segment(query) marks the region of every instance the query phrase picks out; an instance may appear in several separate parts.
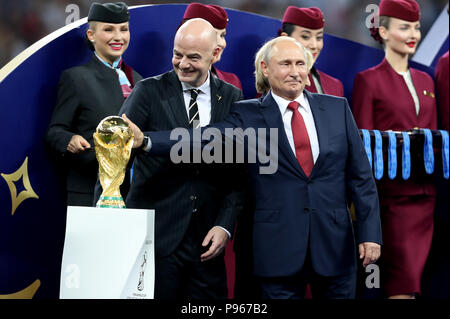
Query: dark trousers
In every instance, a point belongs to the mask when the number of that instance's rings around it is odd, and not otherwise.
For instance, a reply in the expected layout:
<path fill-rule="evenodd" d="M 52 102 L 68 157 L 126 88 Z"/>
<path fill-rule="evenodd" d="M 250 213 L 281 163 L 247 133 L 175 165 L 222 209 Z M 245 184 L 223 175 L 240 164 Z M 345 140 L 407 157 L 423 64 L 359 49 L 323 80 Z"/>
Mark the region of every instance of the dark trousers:
<path fill-rule="evenodd" d="M 187 231 L 181 243 L 173 253 L 164 257 L 156 257 L 155 264 L 155 299 L 227 299 L 227 287 L 224 257 L 223 253 L 214 258 L 204 262 L 200 261 L 200 255 L 204 253 L 208 248 L 201 247 L 201 244 L 206 234 L 201 234 L 198 230 L 199 216 L 194 213 L 192 217 Z"/>
<path fill-rule="evenodd" d="M 279 277 L 261 277 L 262 299 L 304 299 L 307 284 L 310 284 L 313 299 L 354 299 L 356 287 L 356 271 L 345 275 L 328 277 L 319 275 L 313 270 L 311 260 L 310 253 L 308 252 L 303 266 L 301 270 L 293 276 Z"/>
<path fill-rule="evenodd" d="M 234 298 L 241 300 L 261 300 L 261 292 L 259 279 L 260 278 L 254 275 L 253 252 L 253 215 L 255 208 L 253 202 L 246 198 L 244 209 L 238 217 L 234 241 L 235 263 L 235 275 Z"/>

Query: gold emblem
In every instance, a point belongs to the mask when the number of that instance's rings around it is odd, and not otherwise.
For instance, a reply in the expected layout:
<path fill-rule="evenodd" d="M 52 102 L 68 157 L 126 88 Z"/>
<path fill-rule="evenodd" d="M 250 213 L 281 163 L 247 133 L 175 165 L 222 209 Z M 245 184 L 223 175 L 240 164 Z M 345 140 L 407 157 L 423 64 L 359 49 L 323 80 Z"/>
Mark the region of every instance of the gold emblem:
<path fill-rule="evenodd" d="M 32 299 L 39 288 L 41 283 L 39 279 L 36 279 L 32 284 L 25 288 L 15 293 L 9 294 L 0 295 L 0 299 Z"/>
<path fill-rule="evenodd" d="M 423 92 L 425 96 L 428 96 L 432 98 L 435 98 L 435 94 L 433 92 L 429 92 L 425 90 Z"/>
<path fill-rule="evenodd" d="M 9 188 L 11 196 L 12 205 L 11 212 L 13 216 L 17 208 L 25 199 L 32 198 L 39 198 L 32 188 L 30 182 L 28 174 L 28 157 L 26 157 L 21 167 L 15 172 L 10 174 L 6 174 L 2 173 L 1 175 L 5 180 Z M 0 299 L 32 299 L 41 285 L 40 279 L 36 279 L 32 284 L 25 288 L 15 293 L 7 294 L 0 295 Z M 17 189 L 15 183 L 21 179 L 25 189 L 17 195 Z"/>
<path fill-rule="evenodd" d="M 2 173 L 1 175 L 5 180 L 9 188 L 11 196 L 12 207 L 11 208 L 11 215 L 15 215 L 14 214 L 17 208 L 23 201 L 29 198 L 34 198 L 39 199 L 38 195 L 34 191 L 30 183 L 27 164 L 28 164 L 28 157 L 26 157 L 21 167 L 15 172 L 10 174 L 6 174 Z M 21 178 L 25 189 L 18 194 L 17 193 L 17 189 L 14 183 L 20 180 Z"/>

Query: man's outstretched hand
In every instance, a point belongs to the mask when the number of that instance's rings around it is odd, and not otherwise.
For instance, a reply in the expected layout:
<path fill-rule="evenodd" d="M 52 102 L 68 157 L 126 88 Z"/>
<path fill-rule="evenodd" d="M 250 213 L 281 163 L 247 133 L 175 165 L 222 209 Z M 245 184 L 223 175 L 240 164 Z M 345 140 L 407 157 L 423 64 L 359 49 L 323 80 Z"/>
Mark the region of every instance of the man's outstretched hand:
<path fill-rule="evenodd" d="M 127 114 L 122 114 L 122 117 L 129 125 L 134 134 L 134 139 L 133 148 L 138 148 L 142 145 L 144 136 L 143 132 L 125 115 Z"/>

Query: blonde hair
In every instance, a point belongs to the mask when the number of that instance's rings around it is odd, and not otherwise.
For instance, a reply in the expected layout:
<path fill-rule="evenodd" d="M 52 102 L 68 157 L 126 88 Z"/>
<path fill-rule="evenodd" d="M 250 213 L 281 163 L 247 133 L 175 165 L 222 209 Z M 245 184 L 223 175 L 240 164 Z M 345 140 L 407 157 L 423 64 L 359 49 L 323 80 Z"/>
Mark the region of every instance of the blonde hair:
<path fill-rule="evenodd" d="M 91 31 L 95 31 L 96 27 L 97 27 L 98 21 L 89 21 L 88 24 L 88 29 L 93 30 Z"/>
<path fill-rule="evenodd" d="M 270 85 L 267 78 L 264 75 L 261 69 L 261 61 L 268 63 L 273 53 L 273 47 L 278 43 L 284 41 L 289 41 L 294 43 L 300 47 L 303 51 L 305 58 L 306 65 L 309 72 L 313 65 L 314 61 L 312 54 L 298 41 L 291 37 L 285 36 L 281 36 L 275 38 L 268 41 L 260 48 L 256 54 L 255 59 L 255 84 L 257 92 L 263 94 L 267 93 L 270 89 Z"/>

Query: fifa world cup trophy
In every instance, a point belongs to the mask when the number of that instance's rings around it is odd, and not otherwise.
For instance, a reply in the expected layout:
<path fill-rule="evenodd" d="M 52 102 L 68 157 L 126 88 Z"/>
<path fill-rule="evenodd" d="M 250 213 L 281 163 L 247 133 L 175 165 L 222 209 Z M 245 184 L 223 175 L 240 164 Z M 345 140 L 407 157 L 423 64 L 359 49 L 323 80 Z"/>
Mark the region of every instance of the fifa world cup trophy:
<path fill-rule="evenodd" d="M 109 116 L 102 120 L 97 127 L 93 136 L 94 138 L 96 157 L 99 164 L 99 178 L 103 191 L 95 207 L 120 208 L 125 208 L 125 204 L 120 192 L 120 186 L 124 180 L 127 165 L 130 158 L 134 137 L 133 133 L 127 122 L 118 116 Z"/>

